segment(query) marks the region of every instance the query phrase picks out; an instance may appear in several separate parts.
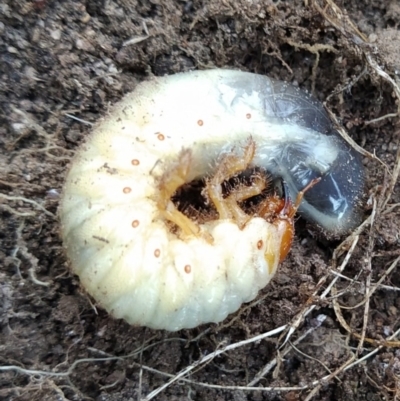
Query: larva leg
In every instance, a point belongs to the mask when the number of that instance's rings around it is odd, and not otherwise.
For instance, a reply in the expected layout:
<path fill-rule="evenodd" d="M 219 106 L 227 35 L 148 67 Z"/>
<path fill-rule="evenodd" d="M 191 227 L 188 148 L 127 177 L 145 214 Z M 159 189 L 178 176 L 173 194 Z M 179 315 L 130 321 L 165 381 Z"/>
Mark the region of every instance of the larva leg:
<path fill-rule="evenodd" d="M 234 190 L 224 201 L 232 214 L 233 218 L 241 229 L 246 225 L 246 223 L 253 217 L 248 215 L 239 207 L 238 203 L 246 200 L 250 198 L 261 194 L 266 187 L 266 180 L 262 177 L 257 175 L 254 179 L 251 186 L 246 186 L 244 185 L 239 188 Z"/>
<path fill-rule="evenodd" d="M 185 149 L 180 154 L 177 162 L 175 163 L 165 172 L 160 181 L 159 188 L 159 192 L 157 201 L 159 209 L 164 218 L 176 224 L 181 230 L 184 236 L 198 236 L 200 233 L 200 227 L 176 208 L 171 198 L 179 188 L 187 182 L 187 178 L 191 162 L 192 162 L 192 153 L 189 149 Z"/>
<path fill-rule="evenodd" d="M 265 187 L 265 183 L 260 177 L 249 187 L 244 186 L 238 189 L 225 199 L 222 193 L 222 183 L 234 175 L 243 171 L 248 167 L 254 157 L 255 149 L 255 142 L 250 138 L 244 150 L 243 158 L 236 155 L 227 155 L 221 162 L 215 174 L 207 183 L 207 191 L 209 198 L 213 203 L 216 208 L 219 215 L 220 219 L 234 219 L 240 227 L 243 227 L 249 219 L 249 216 L 245 214 L 237 203 L 256 195 L 260 194 Z"/>

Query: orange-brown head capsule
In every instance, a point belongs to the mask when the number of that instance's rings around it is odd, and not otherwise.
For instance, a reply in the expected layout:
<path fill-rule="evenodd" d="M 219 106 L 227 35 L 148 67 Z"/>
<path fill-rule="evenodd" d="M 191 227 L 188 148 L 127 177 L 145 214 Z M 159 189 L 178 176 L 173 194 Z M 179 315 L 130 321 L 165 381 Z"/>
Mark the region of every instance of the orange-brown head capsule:
<path fill-rule="evenodd" d="M 303 190 L 298 193 L 295 203 L 293 205 L 288 196 L 288 193 L 285 189 L 285 198 L 283 199 L 275 195 L 267 198 L 261 207 L 258 213 L 259 216 L 269 221 L 277 228 L 278 232 L 282 235 L 279 260 L 281 262 L 285 259 L 290 250 L 294 235 L 294 218 L 306 191 L 307 191 L 319 182 L 321 178 L 318 178 L 311 181 Z"/>

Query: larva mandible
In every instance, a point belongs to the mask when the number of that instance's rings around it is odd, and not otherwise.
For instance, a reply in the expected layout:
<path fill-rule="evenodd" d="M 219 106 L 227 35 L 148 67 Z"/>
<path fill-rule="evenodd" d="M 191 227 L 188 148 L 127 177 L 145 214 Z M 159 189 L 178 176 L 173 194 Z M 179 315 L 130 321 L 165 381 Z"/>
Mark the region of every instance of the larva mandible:
<path fill-rule="evenodd" d="M 64 188 L 60 208 L 62 238 L 74 272 L 78 274 L 85 288 L 97 302 L 115 316 L 134 324 L 169 330 L 194 327 L 202 323 L 221 321 L 239 308 L 242 303 L 252 300 L 274 275 L 279 261 L 284 234 L 277 229 L 276 220 L 251 216 L 242 224 L 238 223 L 240 211 L 225 213 L 223 205 L 217 208 L 219 217 L 199 225 L 188 218 L 182 223 L 170 199 L 171 192 L 183 183 L 224 171 L 231 153 L 235 164 L 240 162 L 244 146 L 246 153 L 252 145 L 255 151 L 248 160 L 248 165 L 261 167 L 283 180 L 292 199 L 315 178 L 320 177 L 320 182 L 305 193 L 299 212 L 327 231 L 340 234 L 354 227 L 360 220 L 358 204 L 363 191 L 364 174 L 359 157 L 334 130 L 322 106 L 307 94 L 289 84 L 251 73 L 217 69 L 177 74 L 144 82 L 128 95 L 99 123 L 73 160 Z M 215 168 L 222 159 L 226 165 L 222 169 Z M 215 197 L 218 204 L 218 179 Z"/>

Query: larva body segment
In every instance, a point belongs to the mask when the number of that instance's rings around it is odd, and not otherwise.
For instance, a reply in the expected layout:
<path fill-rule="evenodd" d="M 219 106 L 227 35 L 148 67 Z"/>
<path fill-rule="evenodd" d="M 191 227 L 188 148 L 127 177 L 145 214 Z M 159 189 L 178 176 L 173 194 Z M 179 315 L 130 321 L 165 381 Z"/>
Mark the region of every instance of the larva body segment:
<path fill-rule="evenodd" d="M 227 70 L 213 70 L 179 74 L 142 83 L 122 100 L 95 128 L 74 159 L 67 177 L 60 208 L 63 241 L 74 272 L 78 274 L 84 287 L 101 305 L 115 316 L 134 324 L 170 330 L 194 327 L 202 323 L 222 321 L 228 314 L 237 310 L 242 303 L 252 300 L 274 275 L 278 265 L 282 234 L 274 224 L 260 217 L 251 217 L 243 228 L 231 219 L 215 219 L 201 225 L 199 233 L 182 237 L 173 230 L 160 209 L 160 183 L 173 164 L 179 160 L 182 149 L 191 149 L 190 167 L 185 176 L 186 182 L 212 174 L 215 166 L 224 154 L 241 152 L 241 146 L 250 135 L 257 146 L 251 165 L 264 167 L 274 175 L 286 179 L 292 197 L 316 175 L 328 178 L 320 187 L 325 191 L 336 178 L 329 175 L 339 158 L 347 157 L 348 172 L 340 175 L 346 182 L 349 174 L 354 176 L 359 160 L 338 136 L 333 134 L 322 108 L 306 95 L 286 84 L 253 74 Z M 339 197 L 350 205 L 342 209 L 335 203 L 337 214 L 329 209 L 328 224 L 317 216 L 324 215 L 324 209 L 305 201 L 304 213 L 323 227 L 341 232 L 353 226 L 358 217 L 354 211 L 356 202 L 362 191 L 363 176 L 360 172 L 352 189 L 339 185 Z M 299 154 L 306 157 L 299 163 Z M 322 201 L 333 197 L 327 194 Z"/>

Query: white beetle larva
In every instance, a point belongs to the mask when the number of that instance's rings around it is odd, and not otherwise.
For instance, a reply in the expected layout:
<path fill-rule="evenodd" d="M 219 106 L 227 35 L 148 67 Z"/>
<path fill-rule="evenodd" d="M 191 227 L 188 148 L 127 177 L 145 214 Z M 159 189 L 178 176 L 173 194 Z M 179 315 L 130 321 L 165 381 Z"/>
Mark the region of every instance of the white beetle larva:
<path fill-rule="evenodd" d="M 306 94 L 287 84 L 254 74 L 229 70 L 212 70 L 178 74 L 142 83 L 122 100 L 98 125 L 74 158 L 65 183 L 60 209 L 63 241 L 74 272 L 78 274 L 84 287 L 101 305 L 115 316 L 134 324 L 169 330 L 194 327 L 202 323 L 221 321 L 243 303 L 252 300 L 274 275 L 288 235 L 279 225 L 286 220 L 281 205 L 273 212 L 264 213 L 267 218 L 244 214 L 235 200 L 224 199 L 221 193 L 221 182 L 249 166 L 259 166 L 285 181 L 292 200 L 313 178 L 320 177 L 321 181 L 306 193 L 299 211 L 326 230 L 340 234 L 353 227 L 360 219 L 355 207 L 362 193 L 363 175 L 359 159 L 333 130 L 322 107 Z M 180 185 L 205 176 L 212 177 L 207 185 L 209 197 L 220 217 L 199 223 L 177 211 L 171 200 L 173 193 Z M 258 195 L 263 188 L 261 183 L 254 193 Z"/>

